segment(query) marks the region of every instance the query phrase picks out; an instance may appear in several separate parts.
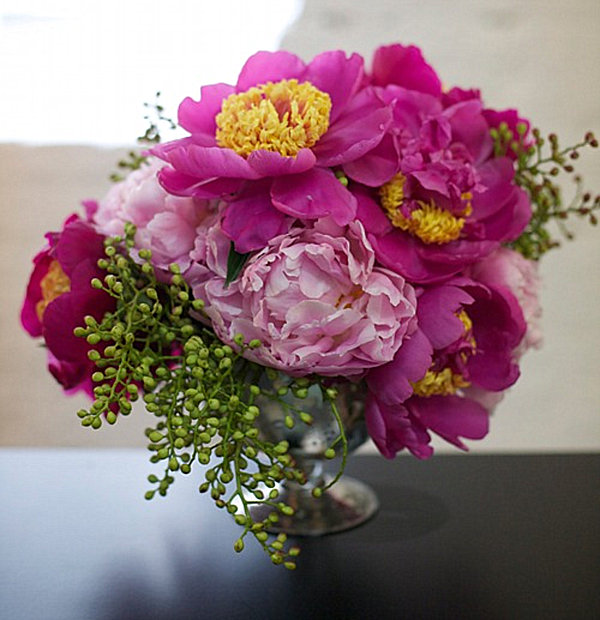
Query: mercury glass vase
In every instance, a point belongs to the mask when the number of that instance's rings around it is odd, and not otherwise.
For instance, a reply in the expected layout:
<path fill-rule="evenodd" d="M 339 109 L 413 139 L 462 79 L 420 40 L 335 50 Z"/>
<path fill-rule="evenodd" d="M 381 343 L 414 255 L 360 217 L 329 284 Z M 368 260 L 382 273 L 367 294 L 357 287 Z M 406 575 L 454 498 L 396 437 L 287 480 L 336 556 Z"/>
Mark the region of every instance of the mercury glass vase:
<path fill-rule="evenodd" d="M 317 385 L 313 385 L 304 399 L 295 398 L 290 391 L 281 398 L 284 404 L 263 397 L 260 402 L 261 413 L 256 421 L 264 438 L 275 443 L 285 440 L 289 443 L 289 451 L 296 463 L 296 467 L 305 473 L 306 484 L 286 480 L 279 486 L 279 500 L 294 508 L 294 514 L 290 516 L 279 514 L 279 521 L 270 526 L 270 532 L 284 532 L 291 535 L 318 536 L 346 530 L 357 526 L 372 517 L 380 506 L 373 490 L 367 485 L 344 474 L 331 486 L 327 486 L 334 478 L 325 472 L 325 463 L 331 463 L 331 469 L 338 472 L 341 462 L 343 449 L 341 440 L 335 443 L 340 434 L 338 421 L 328 400 L 323 398 L 322 389 Z M 364 393 L 358 385 L 346 383 L 336 386 L 338 393 L 335 403 L 347 441 L 348 455 L 367 440 L 368 436 L 364 420 Z M 295 411 L 302 411 L 312 415 L 312 423 L 308 425 L 298 420 L 291 429 L 285 423 L 286 416 Z M 273 508 L 265 505 L 256 505 L 253 509 L 253 518 L 263 520 Z M 289 378 L 281 377 L 272 382 L 272 387 L 276 390 L 289 382 Z M 337 456 L 332 459 L 327 459 L 324 452 L 333 446 Z M 313 490 L 317 488 L 324 489 L 320 497 L 314 497 Z"/>

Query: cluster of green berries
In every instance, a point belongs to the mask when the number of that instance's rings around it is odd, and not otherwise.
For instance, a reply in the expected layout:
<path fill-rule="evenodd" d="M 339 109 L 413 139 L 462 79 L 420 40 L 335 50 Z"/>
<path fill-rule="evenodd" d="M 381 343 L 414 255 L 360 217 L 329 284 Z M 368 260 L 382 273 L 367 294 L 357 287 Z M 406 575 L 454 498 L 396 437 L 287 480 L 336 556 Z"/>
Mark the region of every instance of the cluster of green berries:
<path fill-rule="evenodd" d="M 132 410 L 132 402 L 141 399 L 156 423 L 146 430 L 151 463 L 164 464 L 163 476 L 152 475 L 147 478 L 153 488 L 145 494 L 146 499 L 166 495 L 177 473 L 190 474 L 194 465 L 200 465 L 205 476 L 198 490 L 210 495 L 218 507 L 226 510 L 244 530 L 234 545 L 236 552 L 244 549 L 244 539 L 250 533 L 275 563 L 293 569 L 299 548 L 287 547 L 285 535 L 272 536 L 267 531 L 282 515 L 293 515 L 293 509 L 279 500 L 278 486 L 283 480 L 305 481 L 305 475 L 296 468 L 287 441 L 269 442 L 261 436 L 256 421 L 260 413 L 258 397 L 280 399 L 289 389 L 298 399 L 306 396 L 311 380 L 302 377 L 273 393 L 258 386 L 266 369 L 245 359 L 246 350 L 262 346 L 259 340 L 245 341 L 241 334 L 234 339 L 236 350 L 220 341 L 212 331 L 196 319 L 202 311 L 203 302 L 194 299 L 177 266 L 171 265 L 171 281 L 167 284 L 157 279 L 149 250 L 140 250 L 138 263 L 129 254 L 134 245 L 135 226 L 126 225 L 125 235 L 106 239 L 105 256 L 97 263 L 106 273 L 103 279 L 96 278 L 90 284 L 115 299 L 116 307 L 99 321 L 88 315 L 74 333 L 90 345 L 89 357 L 97 368 L 92 377 L 95 383 L 94 400 L 89 409 L 77 412 L 83 425 L 96 429 L 106 422 L 113 425 L 120 415 L 128 415 Z M 291 409 L 286 415 L 286 426 L 313 421 L 308 413 Z M 264 520 L 256 522 L 250 513 L 254 504 L 268 504 L 273 509 Z"/>
<path fill-rule="evenodd" d="M 538 260 L 545 252 L 560 245 L 548 226 L 550 222 L 556 222 L 560 231 L 565 238 L 572 240 L 573 236 L 563 223 L 571 214 L 587 218 L 591 225 L 597 225 L 597 212 L 600 208 L 600 195 L 593 196 L 583 190 L 581 176 L 575 175 L 576 190 L 570 204 L 564 205 L 561 189 L 555 180 L 560 173 L 572 174 L 575 170 L 575 161 L 579 159 L 581 150 L 586 147 L 597 148 L 599 143 L 592 132 L 587 132 L 581 141 L 573 146 L 561 148 L 557 134 L 549 134 L 545 139 L 539 130 L 534 128 L 529 137 L 527 124 L 521 123 L 517 124 L 516 131 L 511 130 L 505 122 L 491 131 L 496 156 L 512 155 L 516 163 L 515 182 L 527 193 L 532 205 L 532 217 L 522 235 L 512 244 L 513 248 L 529 259 Z"/>

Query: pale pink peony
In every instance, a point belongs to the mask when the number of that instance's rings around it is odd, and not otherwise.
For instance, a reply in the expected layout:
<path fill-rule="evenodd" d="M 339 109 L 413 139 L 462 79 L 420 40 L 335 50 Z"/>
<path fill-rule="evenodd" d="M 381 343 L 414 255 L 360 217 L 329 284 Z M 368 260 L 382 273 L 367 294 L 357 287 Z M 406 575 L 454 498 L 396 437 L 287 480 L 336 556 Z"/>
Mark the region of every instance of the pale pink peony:
<path fill-rule="evenodd" d="M 293 228 L 290 233 L 273 238 L 265 249 L 251 258 L 239 279 L 225 287 L 225 279 L 228 241 L 217 224 L 200 235 L 193 257 L 199 262 L 197 278 L 191 277 L 194 295 L 206 301 L 206 311 L 218 336 L 227 343 L 232 343 L 235 335 L 241 333 L 246 340 L 259 339 L 263 346 L 248 352 L 248 357 L 259 363 L 297 376 L 315 373 L 325 376 L 356 376 L 369 369 L 391 361 L 404 340 L 416 327 L 416 297 L 413 288 L 399 275 L 375 265 L 374 253 L 362 225 L 356 221 L 342 228 L 327 218 L 308 228 Z M 207 278 L 207 269 L 213 273 Z"/>
<path fill-rule="evenodd" d="M 134 171 L 123 181 L 114 185 L 98 206 L 92 218 L 99 233 L 109 236 L 123 234 L 125 222 L 131 222 L 137 227 L 136 242 L 136 249 L 148 248 L 152 250 L 153 256 L 152 261 L 157 268 L 166 269 L 172 263 L 177 263 L 184 272 L 189 266 L 191 261 L 189 254 L 193 250 L 196 236 L 196 229 L 210 213 L 210 204 L 205 200 L 177 197 L 168 194 L 158 183 L 157 172 L 164 167 L 163 162 L 151 159 L 149 163 Z"/>
<path fill-rule="evenodd" d="M 473 278 L 488 286 L 508 288 L 516 298 L 523 312 L 527 325 L 527 331 L 517 351 L 518 358 L 529 348 L 538 348 L 542 345 L 543 337 L 541 325 L 542 308 L 540 302 L 541 279 L 539 274 L 537 262 L 525 259 L 519 252 L 505 248 L 501 248 L 471 268 L 471 274 Z"/>

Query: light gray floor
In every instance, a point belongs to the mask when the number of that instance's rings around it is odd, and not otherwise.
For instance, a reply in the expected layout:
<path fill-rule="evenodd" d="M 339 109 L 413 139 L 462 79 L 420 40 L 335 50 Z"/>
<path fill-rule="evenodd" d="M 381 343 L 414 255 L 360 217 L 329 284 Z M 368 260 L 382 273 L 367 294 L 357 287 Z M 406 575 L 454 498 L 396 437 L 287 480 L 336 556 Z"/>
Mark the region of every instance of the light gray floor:
<path fill-rule="evenodd" d="M 419 43 L 447 85 L 480 86 L 488 105 L 498 107 L 516 106 L 545 130 L 555 130 L 569 142 L 577 139 L 589 128 L 600 134 L 600 39 L 597 34 L 600 23 L 600 5 L 597 0 L 579 1 L 567 4 L 553 0 L 521 2 L 413 1 L 360 1 L 308 0 L 303 17 L 286 36 L 283 46 L 308 58 L 325 49 L 340 48 L 363 53 L 368 59 L 379 42 Z M 18 327 L 18 314 L 32 257 L 42 244 L 45 231 L 58 228 L 67 214 L 77 209 L 80 199 L 101 197 L 109 186 L 107 177 L 120 153 L 87 147 L 28 147 L 0 144 L 0 206 L 3 224 L 0 230 L 0 276 L 3 288 L 0 327 L 0 445 L 143 445 L 144 412 L 119 421 L 116 427 L 95 432 L 80 427 L 74 412 L 85 402 L 81 397 L 65 398 L 45 369 L 44 354 Z M 600 231 L 576 224 L 577 240 L 547 256 L 542 265 L 545 343 L 543 350 L 531 353 L 523 360 L 521 380 L 497 409 L 489 438 L 473 446 L 473 451 L 507 451 L 600 450 Z M 600 191 L 600 150 L 584 158 L 581 167 L 591 186 Z"/>

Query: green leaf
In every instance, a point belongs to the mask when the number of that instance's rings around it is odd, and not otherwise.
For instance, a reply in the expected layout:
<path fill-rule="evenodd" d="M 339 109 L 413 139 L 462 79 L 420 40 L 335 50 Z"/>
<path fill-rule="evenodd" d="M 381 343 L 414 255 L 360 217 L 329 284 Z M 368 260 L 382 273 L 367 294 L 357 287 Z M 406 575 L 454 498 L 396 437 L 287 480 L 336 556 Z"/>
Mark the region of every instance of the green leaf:
<path fill-rule="evenodd" d="M 225 286 L 228 286 L 231 282 L 235 281 L 241 272 L 250 255 L 250 253 L 241 254 L 236 251 L 233 242 L 231 242 L 227 263 L 227 272 Z"/>

